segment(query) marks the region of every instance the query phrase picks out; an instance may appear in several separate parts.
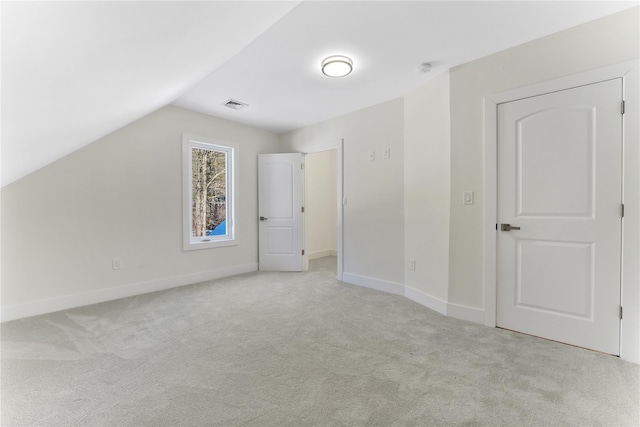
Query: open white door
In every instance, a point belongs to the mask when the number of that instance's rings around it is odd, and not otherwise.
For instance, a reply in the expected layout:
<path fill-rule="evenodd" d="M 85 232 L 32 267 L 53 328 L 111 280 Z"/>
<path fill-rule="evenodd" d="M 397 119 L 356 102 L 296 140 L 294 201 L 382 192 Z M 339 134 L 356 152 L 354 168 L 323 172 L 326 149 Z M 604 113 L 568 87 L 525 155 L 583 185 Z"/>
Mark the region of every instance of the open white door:
<path fill-rule="evenodd" d="M 304 153 L 286 153 L 284 154 L 263 154 L 258 156 L 259 200 L 259 269 L 263 271 L 303 271 L 303 248 L 304 234 L 303 205 Z"/>
<path fill-rule="evenodd" d="M 501 327 L 613 354 L 619 354 L 620 306 L 622 155 L 622 82 L 616 79 L 498 105 L 498 287 L 497 324 Z"/>

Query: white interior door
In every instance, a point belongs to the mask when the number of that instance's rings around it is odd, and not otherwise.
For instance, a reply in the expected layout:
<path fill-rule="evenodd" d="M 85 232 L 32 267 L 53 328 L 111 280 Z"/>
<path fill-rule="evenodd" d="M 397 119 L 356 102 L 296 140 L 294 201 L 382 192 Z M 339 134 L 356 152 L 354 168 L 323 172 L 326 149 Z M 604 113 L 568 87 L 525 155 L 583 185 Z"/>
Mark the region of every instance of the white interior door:
<path fill-rule="evenodd" d="M 303 271 L 303 253 L 304 231 L 303 213 L 304 153 L 286 153 L 284 154 L 263 154 L 258 156 L 259 196 L 259 269 L 265 271 Z"/>
<path fill-rule="evenodd" d="M 622 79 L 616 79 L 498 105 L 498 277 L 497 326 L 613 354 L 619 354 L 622 172 Z"/>

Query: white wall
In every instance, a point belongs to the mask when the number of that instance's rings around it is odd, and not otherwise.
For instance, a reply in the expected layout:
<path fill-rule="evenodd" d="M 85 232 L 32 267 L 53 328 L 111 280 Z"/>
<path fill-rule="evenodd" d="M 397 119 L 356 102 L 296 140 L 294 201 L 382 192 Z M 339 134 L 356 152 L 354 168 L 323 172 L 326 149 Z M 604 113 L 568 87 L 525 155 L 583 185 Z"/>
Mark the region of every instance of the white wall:
<path fill-rule="evenodd" d="M 449 81 L 449 73 L 434 78 L 420 88 L 406 95 L 404 101 L 404 207 L 405 215 L 404 244 L 406 258 L 416 260 L 415 272 L 410 270 L 408 262 L 405 263 L 405 285 L 422 294 L 427 298 L 435 298 L 434 304 L 448 300 L 448 289 L 450 164 Z M 444 313 L 443 307 L 426 303 Z"/>
<path fill-rule="evenodd" d="M 336 179 L 336 150 L 328 150 L 306 155 L 305 161 L 305 249 L 310 259 L 336 254 L 336 231 L 337 223 L 336 206 L 337 202 Z"/>
<path fill-rule="evenodd" d="M 484 138 L 483 103 L 484 97 L 507 90 L 638 58 L 639 54 L 638 31 L 639 9 L 635 8 L 536 40 L 452 69 L 450 74 L 451 100 L 451 201 L 449 280 L 449 302 L 480 308 L 483 307 L 483 219 Z M 461 202 L 463 190 L 475 190 L 476 202 L 473 206 L 463 206 Z"/>
<path fill-rule="evenodd" d="M 343 186 L 347 204 L 344 208 L 344 281 L 401 293 L 404 279 L 404 264 L 403 139 L 403 100 L 400 98 L 282 135 L 283 150 L 303 151 L 307 148 L 344 138 L 344 177 Z M 390 159 L 383 159 L 383 149 L 390 149 Z M 375 161 L 369 161 L 369 151 L 375 151 Z"/>
<path fill-rule="evenodd" d="M 2 188 L 2 314 L 4 319 L 26 316 L 203 280 L 257 269 L 257 153 L 277 151 L 277 135 L 179 108 L 168 106 L 131 124 L 42 169 Z M 239 143 L 240 166 L 237 214 L 239 246 L 183 252 L 182 247 L 182 209 L 181 132 Z M 122 257 L 123 270 L 112 270 L 111 261 L 115 257 Z"/>

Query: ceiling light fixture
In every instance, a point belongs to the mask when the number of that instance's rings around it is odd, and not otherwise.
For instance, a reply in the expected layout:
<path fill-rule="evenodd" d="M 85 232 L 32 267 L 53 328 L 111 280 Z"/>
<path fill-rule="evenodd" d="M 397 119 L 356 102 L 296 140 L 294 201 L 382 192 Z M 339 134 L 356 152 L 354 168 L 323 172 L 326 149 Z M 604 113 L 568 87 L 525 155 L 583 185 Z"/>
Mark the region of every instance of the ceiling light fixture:
<path fill-rule="evenodd" d="M 338 55 L 334 55 L 326 58 L 322 61 L 321 66 L 322 71 L 326 76 L 331 77 L 343 77 L 351 73 L 353 68 L 353 63 L 351 59 L 345 56 Z"/>

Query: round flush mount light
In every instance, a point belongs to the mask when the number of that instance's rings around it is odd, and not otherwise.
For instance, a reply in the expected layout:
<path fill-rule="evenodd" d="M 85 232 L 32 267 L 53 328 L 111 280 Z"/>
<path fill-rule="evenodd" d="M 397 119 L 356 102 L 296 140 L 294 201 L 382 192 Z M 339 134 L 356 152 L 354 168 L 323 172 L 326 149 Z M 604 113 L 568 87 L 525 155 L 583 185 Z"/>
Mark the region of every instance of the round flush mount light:
<path fill-rule="evenodd" d="M 353 63 L 351 59 L 345 56 L 338 55 L 334 55 L 326 58 L 322 61 L 321 66 L 322 71 L 326 76 L 331 77 L 343 77 L 351 73 L 353 68 Z"/>

